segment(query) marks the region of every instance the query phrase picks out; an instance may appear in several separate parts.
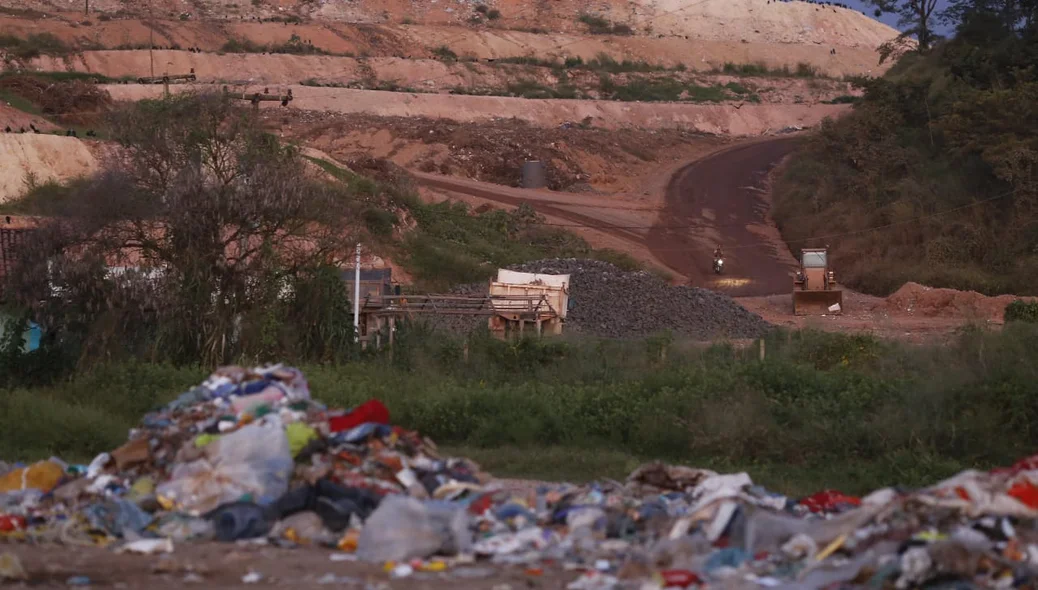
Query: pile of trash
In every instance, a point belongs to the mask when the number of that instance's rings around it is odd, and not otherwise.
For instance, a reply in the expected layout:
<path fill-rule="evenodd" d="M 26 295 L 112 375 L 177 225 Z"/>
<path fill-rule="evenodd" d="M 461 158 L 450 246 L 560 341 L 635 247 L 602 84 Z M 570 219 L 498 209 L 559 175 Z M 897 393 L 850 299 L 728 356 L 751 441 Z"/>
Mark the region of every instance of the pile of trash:
<path fill-rule="evenodd" d="M 756 486 L 749 476 L 654 463 L 638 468 L 623 482 L 606 480 L 586 485 L 542 485 L 521 493 L 500 487 L 472 461 L 441 457 L 432 441 L 390 423 L 389 409 L 375 399 L 348 410 L 331 410 L 312 399 L 305 377 L 298 370 L 280 365 L 253 369 L 226 367 L 158 412 L 147 415 L 122 447 L 96 457 L 89 465 L 69 465 L 55 459 L 24 466 L 0 464 L 0 536 L 27 542 L 104 545 L 120 552 L 169 553 L 180 543 L 260 540 L 286 547 L 324 548 L 335 557 L 384 565 L 389 578 L 468 577 L 475 571 L 517 567 L 533 572 L 551 566 L 573 571 L 569 589 L 729 587 L 805 588 L 1014 587 L 1034 585 L 1038 564 L 1038 456 L 994 472 L 968 471 L 923 490 L 882 489 L 860 499 L 828 489 L 806 498 L 792 499 Z M 11 555 L 0 554 L 0 579 L 25 575 Z"/>

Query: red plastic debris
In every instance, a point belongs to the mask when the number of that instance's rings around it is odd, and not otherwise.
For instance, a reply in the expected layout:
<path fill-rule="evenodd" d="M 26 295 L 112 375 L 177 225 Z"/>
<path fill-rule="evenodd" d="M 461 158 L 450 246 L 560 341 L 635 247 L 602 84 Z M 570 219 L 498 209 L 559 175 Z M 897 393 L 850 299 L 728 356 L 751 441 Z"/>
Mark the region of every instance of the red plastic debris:
<path fill-rule="evenodd" d="M 12 532 L 25 530 L 27 527 L 27 522 L 24 517 L 11 515 L 0 515 L 0 532 Z"/>
<path fill-rule="evenodd" d="M 686 570 L 665 570 L 660 573 L 664 583 L 664 587 L 675 588 L 686 588 L 690 586 L 702 584 L 701 578 L 693 572 Z"/>
<path fill-rule="evenodd" d="M 1011 466 L 1008 471 L 1014 474 L 1024 471 L 1038 470 L 1038 455 L 1032 455 L 1032 456 L 1024 458 L 1018 461 Z M 1005 472 L 1005 469 L 993 470 L 993 473 Z"/>
<path fill-rule="evenodd" d="M 475 500 L 469 505 L 468 509 L 471 514 L 478 516 L 486 512 L 486 510 L 490 509 L 493 504 L 493 498 L 491 494 L 484 494 Z"/>
<path fill-rule="evenodd" d="M 1014 484 L 1008 491 L 1008 494 L 1027 506 L 1033 509 L 1038 509 L 1038 488 L 1028 480 L 1022 479 Z"/>
<path fill-rule="evenodd" d="M 821 512 L 831 512 L 836 510 L 839 506 L 843 505 L 860 506 L 861 502 L 860 498 L 846 495 L 836 490 L 825 490 L 803 499 L 800 504 L 806 507 L 812 512 L 816 513 Z"/>
<path fill-rule="evenodd" d="M 379 400 L 371 399 L 342 415 L 330 418 L 329 423 L 329 428 L 332 433 L 345 431 L 365 423 L 369 423 L 388 424 L 390 419 L 389 411 Z"/>

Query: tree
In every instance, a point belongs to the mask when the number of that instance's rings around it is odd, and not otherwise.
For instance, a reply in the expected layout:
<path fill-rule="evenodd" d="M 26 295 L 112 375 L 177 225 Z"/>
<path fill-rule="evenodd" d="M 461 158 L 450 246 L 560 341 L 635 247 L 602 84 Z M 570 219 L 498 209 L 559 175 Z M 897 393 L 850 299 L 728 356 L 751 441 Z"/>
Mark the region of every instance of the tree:
<path fill-rule="evenodd" d="M 918 42 L 918 49 L 922 52 L 928 51 L 939 37 L 933 30 L 936 18 L 937 0 L 867 0 L 878 10 L 884 13 L 891 13 L 899 15 L 899 26 L 904 27 L 902 37 L 915 36 Z"/>
<path fill-rule="evenodd" d="M 990 33 L 997 34 L 1033 32 L 1038 16 L 1038 0 L 951 0 L 949 7 L 939 14 L 943 23 L 955 26 L 960 35 L 965 32 L 975 32 L 983 28 Z"/>
<path fill-rule="evenodd" d="M 337 266 L 348 257 L 353 241 L 347 229 L 356 211 L 342 185 L 321 181 L 292 146 L 283 146 L 263 129 L 256 113 L 236 106 L 223 96 L 202 94 L 141 102 L 111 117 L 109 132 L 121 148 L 102 173 L 46 212 L 52 220 L 38 231 L 16 288 L 21 300 L 49 327 L 84 336 L 84 353 L 104 359 L 114 348 L 127 347 L 166 359 L 210 365 L 278 352 L 283 323 L 300 281 L 321 275 L 320 268 Z"/>

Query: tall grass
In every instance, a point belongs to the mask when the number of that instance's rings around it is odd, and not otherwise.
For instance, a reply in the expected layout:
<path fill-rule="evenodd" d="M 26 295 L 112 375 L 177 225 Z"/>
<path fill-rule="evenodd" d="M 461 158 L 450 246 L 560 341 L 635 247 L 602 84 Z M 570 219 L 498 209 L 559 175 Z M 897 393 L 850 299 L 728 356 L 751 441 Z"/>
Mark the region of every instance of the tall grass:
<path fill-rule="evenodd" d="M 303 366 L 315 396 L 332 405 L 349 406 L 376 396 L 388 405 L 396 423 L 417 429 L 446 445 L 460 446 L 482 456 L 529 456 L 505 472 L 565 475 L 569 458 L 580 458 L 591 466 L 625 469 L 633 462 L 653 457 L 725 470 L 747 468 L 788 491 L 803 492 L 822 484 L 859 492 L 886 484 L 920 485 L 965 467 L 1005 464 L 1038 448 L 1037 367 L 1027 361 L 1038 344 L 1038 326 L 1018 322 L 998 334 L 968 329 L 948 346 L 916 347 L 857 336 L 812 332 L 774 333 L 766 341 L 767 358 L 761 363 L 755 350 L 741 351 L 720 343 L 704 350 L 658 337 L 641 342 L 574 340 L 499 342 L 477 334 L 463 340 L 409 324 L 400 331 L 392 357 L 379 352 L 347 365 Z M 102 367 L 55 387 L 10 391 L 0 396 L 0 457 L 29 458 L 57 453 L 80 459 L 117 445 L 143 412 L 174 397 L 203 376 L 202 369 L 139 364 Z"/>

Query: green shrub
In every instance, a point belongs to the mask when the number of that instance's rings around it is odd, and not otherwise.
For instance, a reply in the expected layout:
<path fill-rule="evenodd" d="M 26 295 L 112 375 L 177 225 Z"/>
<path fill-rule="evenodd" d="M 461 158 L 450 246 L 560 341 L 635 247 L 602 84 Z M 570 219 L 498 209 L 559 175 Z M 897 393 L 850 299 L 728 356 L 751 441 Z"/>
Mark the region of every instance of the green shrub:
<path fill-rule="evenodd" d="M 458 55 L 445 45 L 442 45 L 433 50 L 433 55 L 439 59 L 448 62 L 452 62 L 458 60 Z"/>
<path fill-rule="evenodd" d="M 847 95 L 842 95 L 827 101 L 823 101 L 824 104 L 854 104 L 860 101 L 860 97 Z"/>
<path fill-rule="evenodd" d="M 578 21 L 588 26 L 589 32 L 593 34 L 609 34 L 612 30 L 612 25 L 609 20 L 602 17 L 585 13 L 583 13 L 578 16 Z"/>
<path fill-rule="evenodd" d="M 334 406 L 350 407 L 374 396 L 388 405 L 395 423 L 421 431 L 443 445 L 492 450 L 511 456 L 545 450 L 544 458 L 618 454 L 625 470 L 627 459 L 653 458 L 722 470 L 750 468 L 755 481 L 795 494 L 831 486 L 858 493 L 886 485 L 921 485 L 968 467 L 1005 465 L 1038 447 L 1038 411 L 1031 358 L 1038 343 L 1038 324 L 1014 323 L 1000 332 L 966 331 L 947 345 L 912 346 L 878 341 L 872 337 L 814 332 L 775 332 L 766 338 L 767 359 L 759 361 L 756 348 L 742 351 L 720 344 L 708 348 L 690 347 L 665 335 L 638 342 L 570 338 L 503 342 L 478 333 L 464 337 L 435 332 L 422 323 L 401 324 L 392 356 L 376 352 L 344 364 L 302 365 L 315 398 Z M 0 397 L 0 454 L 13 459 L 34 459 L 57 453 L 71 459 L 84 459 L 117 446 L 144 412 L 169 400 L 204 377 L 202 369 L 131 363 L 102 367 L 57 386 L 8 392 Z M 505 475 L 526 475 L 536 467 L 524 463 L 521 470 L 504 462 Z M 542 467 L 572 478 L 569 464 Z"/>
<path fill-rule="evenodd" d="M 1031 301 L 1017 300 L 1007 305 L 1004 312 L 1004 320 L 1006 323 L 1017 322 L 1038 323 L 1038 301 Z"/>
<path fill-rule="evenodd" d="M 37 34 L 30 34 L 24 39 L 11 35 L 0 35 L 0 47 L 18 59 L 32 59 L 45 55 L 58 56 L 67 55 L 71 50 L 65 43 L 51 33 L 41 33 Z"/>
<path fill-rule="evenodd" d="M 391 236 L 395 227 L 398 222 L 397 216 L 393 213 L 380 208 L 368 208 L 363 213 L 363 218 L 366 226 L 371 233 L 380 237 L 386 237 Z"/>
<path fill-rule="evenodd" d="M 221 51 L 228 53 L 261 53 L 267 50 L 266 46 L 257 44 L 248 38 L 232 38 L 221 47 Z"/>
<path fill-rule="evenodd" d="M 735 94 L 741 95 L 745 95 L 750 93 L 749 89 L 742 85 L 736 82 L 731 82 L 723 86 Z"/>

